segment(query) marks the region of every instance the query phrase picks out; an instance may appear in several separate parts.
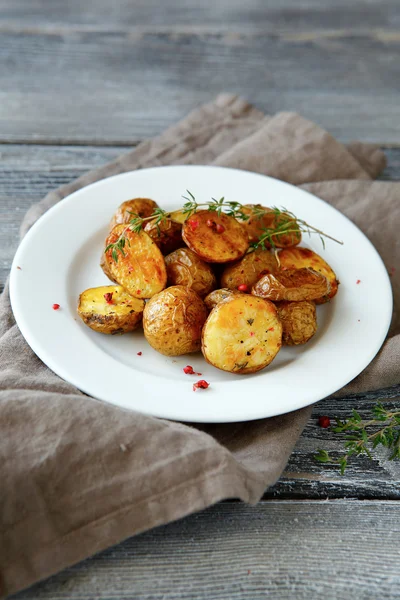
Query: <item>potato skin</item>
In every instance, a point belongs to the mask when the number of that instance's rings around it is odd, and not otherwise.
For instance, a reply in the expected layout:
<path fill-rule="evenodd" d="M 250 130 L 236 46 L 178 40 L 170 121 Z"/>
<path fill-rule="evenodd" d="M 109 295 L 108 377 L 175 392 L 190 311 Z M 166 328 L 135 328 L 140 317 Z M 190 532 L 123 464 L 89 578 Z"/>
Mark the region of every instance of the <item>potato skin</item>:
<path fill-rule="evenodd" d="M 231 298 L 217 304 L 208 317 L 202 331 L 202 352 L 207 362 L 222 370 L 234 373 L 243 374 L 253 373 L 262 369 L 273 361 L 282 344 L 282 324 L 278 317 L 276 308 L 272 302 L 245 294 L 237 294 L 233 293 Z"/>
<path fill-rule="evenodd" d="M 312 269 L 305 268 L 295 269 L 282 270 L 270 275 L 263 276 L 253 287 L 251 294 L 274 301 L 293 301 L 314 300 L 329 293 L 330 285 L 326 277 Z"/>
<path fill-rule="evenodd" d="M 276 304 L 278 315 L 282 323 L 283 329 L 283 333 L 282 340 L 284 345 L 294 345 L 303 344 L 310 340 L 317 331 L 317 319 L 315 303 L 307 301 L 293 302 L 282 301 Z"/>
<path fill-rule="evenodd" d="M 144 231 L 137 233 L 133 232 L 125 225 L 120 224 L 115 227 L 106 239 L 106 246 L 117 241 L 122 233 L 127 239 L 124 249 L 125 256 L 118 252 L 118 262 L 113 260 L 111 248 L 105 253 L 105 258 L 111 277 L 131 295 L 137 298 L 150 298 L 165 288 L 167 279 L 165 261 L 158 247 Z"/>
<path fill-rule="evenodd" d="M 245 284 L 250 289 L 259 280 L 262 275 L 273 273 L 278 269 L 278 264 L 274 255 L 266 249 L 258 248 L 254 251 L 246 254 L 239 262 L 226 266 L 221 277 L 221 288 L 237 289 L 239 285 Z"/>
<path fill-rule="evenodd" d="M 126 293 L 124 289 L 120 286 L 104 286 L 87 289 L 79 296 L 78 313 L 85 324 L 92 329 L 100 333 L 112 335 L 126 333 L 132 331 L 138 327 L 142 319 L 144 305 L 144 301 L 133 297 Z M 107 302 L 105 298 L 105 294 L 112 294 L 111 303 Z"/>
<path fill-rule="evenodd" d="M 241 294 L 241 292 L 233 290 L 226 288 L 220 288 L 222 289 L 217 289 L 208 294 L 204 299 L 204 303 L 209 310 L 211 310 L 218 304 L 228 299 L 232 298 L 233 295 L 237 295 Z"/>
<path fill-rule="evenodd" d="M 322 304 L 332 299 L 337 294 L 339 283 L 335 273 L 326 261 L 316 253 L 309 249 L 301 247 L 289 248 L 280 251 L 279 256 L 280 264 L 282 269 L 298 269 L 304 267 L 311 268 L 325 276 L 328 280 L 330 284 L 330 291 L 325 295 L 319 298 L 315 299 L 316 304 Z"/>
<path fill-rule="evenodd" d="M 193 251 L 203 260 L 210 263 L 223 263 L 232 262 L 241 258 L 247 251 L 249 244 L 247 233 L 241 224 L 231 216 L 221 213 L 219 216 L 215 211 L 201 210 L 191 215 L 184 223 L 182 229 L 182 235 L 183 239 L 189 248 Z"/>
<path fill-rule="evenodd" d="M 176 356 L 199 351 L 201 346 L 201 332 L 208 313 L 203 301 L 192 289 L 182 286 L 172 286 L 153 296 L 144 308 L 143 321 L 144 334 L 149 344 L 160 353 L 169 356 Z"/>
<path fill-rule="evenodd" d="M 258 242 L 260 236 L 264 233 L 264 229 L 275 228 L 288 221 L 293 224 L 294 232 L 278 234 L 272 237 L 275 247 L 280 248 L 292 247 L 300 243 L 301 239 L 301 232 L 295 220 L 288 214 L 283 212 L 277 215 L 273 209 L 261 205 L 247 204 L 242 207 L 242 212 L 250 217 L 247 221 L 240 221 L 245 227 L 248 233 L 250 243 Z M 265 247 L 272 247 L 266 241 Z"/>
<path fill-rule="evenodd" d="M 212 269 L 209 265 L 200 259 L 193 251 L 188 248 L 180 248 L 165 257 L 165 261 L 167 272 L 167 282 L 168 286 L 181 285 L 192 288 L 201 298 L 210 293 L 216 286 L 216 278 Z"/>
<path fill-rule="evenodd" d="M 152 220 L 146 223 L 144 230 L 152 239 L 159 248 L 164 256 L 185 245 L 182 238 L 182 226 L 178 223 L 175 222 L 167 218 L 160 221 L 157 226 L 156 220 Z"/>
<path fill-rule="evenodd" d="M 109 231 L 111 231 L 117 224 L 128 224 L 132 218 L 136 215 L 143 218 L 150 217 L 158 206 L 156 202 L 148 198 L 134 198 L 124 202 L 120 205 L 110 221 Z"/>

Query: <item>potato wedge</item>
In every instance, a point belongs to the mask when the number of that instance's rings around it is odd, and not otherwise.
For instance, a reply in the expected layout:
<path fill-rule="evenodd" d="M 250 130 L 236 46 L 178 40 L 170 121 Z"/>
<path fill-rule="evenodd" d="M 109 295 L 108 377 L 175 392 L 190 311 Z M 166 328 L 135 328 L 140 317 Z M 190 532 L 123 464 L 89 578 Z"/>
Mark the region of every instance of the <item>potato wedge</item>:
<path fill-rule="evenodd" d="M 330 285 L 326 277 L 312 269 L 306 268 L 299 269 L 290 269 L 263 276 L 253 287 L 251 294 L 274 301 L 283 301 L 281 300 L 293 301 L 314 300 L 329 293 Z"/>
<path fill-rule="evenodd" d="M 193 251 L 205 262 L 216 263 L 225 263 L 234 261 L 240 259 L 246 252 L 249 246 L 248 236 L 242 225 L 232 217 L 222 213 L 219 216 L 215 211 L 201 210 L 190 216 L 184 223 L 182 229 L 182 236 L 185 242 L 189 247 Z"/>
<path fill-rule="evenodd" d="M 110 232 L 117 224 L 128 224 L 132 218 L 136 215 L 143 218 L 150 217 L 158 206 L 156 202 L 148 198 L 135 198 L 123 202 L 118 208 L 111 220 L 109 228 Z"/>
<path fill-rule="evenodd" d="M 120 286 L 102 286 L 85 290 L 79 297 L 78 313 L 84 323 L 92 329 L 98 332 L 112 335 L 126 333 L 132 331 L 137 328 L 142 319 L 144 305 L 144 301 L 131 296 Z"/>
<path fill-rule="evenodd" d="M 295 248 L 289 248 L 280 251 L 279 256 L 280 264 L 282 269 L 298 269 L 303 267 L 310 268 L 320 273 L 326 277 L 330 284 L 330 289 L 329 293 L 314 301 L 318 304 L 322 304 L 332 299 L 337 294 L 339 282 L 334 272 L 327 262 L 320 256 L 311 250 L 303 247 L 297 247 Z"/>
<path fill-rule="evenodd" d="M 317 320 L 315 303 L 307 301 L 293 302 L 282 301 L 276 304 L 278 315 L 282 323 L 283 329 L 283 335 L 282 340 L 284 345 L 294 345 L 303 344 L 310 340 L 317 330 Z"/>
<path fill-rule="evenodd" d="M 259 205 L 248 204 L 242 207 L 242 211 L 251 218 L 246 221 L 240 220 L 248 232 L 250 243 L 257 242 L 266 229 L 281 227 L 287 222 L 290 226 L 290 232 L 277 234 L 272 237 L 275 247 L 280 248 L 292 247 L 301 242 L 301 232 L 296 222 L 296 220 L 286 213 L 282 212 L 278 214 L 273 209 Z M 272 246 L 265 241 L 266 248 Z"/>
<path fill-rule="evenodd" d="M 223 288 L 215 290 L 210 293 L 204 298 L 204 302 L 207 308 L 211 310 L 218 304 L 228 299 L 232 298 L 233 295 L 238 295 L 242 293 L 235 290 L 231 290 L 227 288 Z"/>
<path fill-rule="evenodd" d="M 272 302 L 245 294 L 233 294 L 231 299 L 221 302 L 211 311 L 203 328 L 202 339 L 202 352 L 207 362 L 222 370 L 234 373 L 244 374 L 253 373 L 264 368 L 274 359 L 282 344 L 282 326 L 275 307 Z"/>
<path fill-rule="evenodd" d="M 125 225 L 120 224 L 115 227 L 106 239 L 106 246 L 116 242 L 122 234 L 126 237 L 126 242 L 123 255 L 118 253 L 118 262 L 113 259 L 111 248 L 105 253 L 107 267 L 112 278 L 132 296 L 139 298 L 150 298 L 165 288 L 167 279 L 165 261 L 158 247 L 144 231 L 137 233 L 133 232 Z"/>
<path fill-rule="evenodd" d="M 162 220 L 157 225 L 155 219 L 146 223 L 144 230 L 152 239 L 156 243 L 163 255 L 169 254 L 175 250 L 184 246 L 184 243 L 182 237 L 182 225 L 167 218 Z"/>
<path fill-rule="evenodd" d="M 156 350 L 162 354 L 170 356 L 176 356 L 199 351 L 201 346 L 201 332 L 208 313 L 203 301 L 192 289 L 182 286 L 172 286 L 152 297 L 145 307 L 143 318 L 144 335 L 149 344 Z"/>
<path fill-rule="evenodd" d="M 241 285 L 247 285 L 249 291 L 254 284 L 259 280 L 262 275 L 273 273 L 278 269 L 278 264 L 274 255 L 266 249 L 258 248 L 253 252 L 247 253 L 239 262 L 226 266 L 222 274 L 221 281 L 221 288 L 237 289 Z"/>
<path fill-rule="evenodd" d="M 165 257 L 165 261 L 167 270 L 167 284 L 171 286 L 178 285 L 189 287 L 199 294 L 200 297 L 203 297 L 210 293 L 216 286 L 216 278 L 212 269 L 209 264 L 203 261 L 191 250 L 185 247 L 176 250 Z"/>

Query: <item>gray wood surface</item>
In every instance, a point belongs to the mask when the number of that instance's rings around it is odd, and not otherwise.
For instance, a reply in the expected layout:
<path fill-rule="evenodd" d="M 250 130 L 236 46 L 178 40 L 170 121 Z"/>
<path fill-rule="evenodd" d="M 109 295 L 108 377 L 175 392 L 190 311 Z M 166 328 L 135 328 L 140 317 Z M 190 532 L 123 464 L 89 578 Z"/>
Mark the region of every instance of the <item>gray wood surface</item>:
<path fill-rule="evenodd" d="M 395 0 L 355 1 L 350 3 L 315 0 L 304 1 L 286 0 L 277 7 L 273 0 L 223 1 L 201 3 L 154 0 L 150 2 L 81 2 L 2 0 L 0 68 L 0 142 L 127 144 L 155 134 L 182 117 L 196 105 L 207 101 L 223 90 L 241 94 L 267 112 L 295 110 L 316 121 L 342 140 L 354 139 L 399 144 L 400 38 L 397 28 L 399 21 L 399 3 Z"/>
<path fill-rule="evenodd" d="M 268 501 L 253 507 L 226 502 L 201 513 L 135 537 L 16 596 L 18 600 L 78 599 L 83 600 L 190 600 L 277 599 L 341 599 L 374 600 L 400 598 L 400 502 L 320 501 L 314 502 Z"/>

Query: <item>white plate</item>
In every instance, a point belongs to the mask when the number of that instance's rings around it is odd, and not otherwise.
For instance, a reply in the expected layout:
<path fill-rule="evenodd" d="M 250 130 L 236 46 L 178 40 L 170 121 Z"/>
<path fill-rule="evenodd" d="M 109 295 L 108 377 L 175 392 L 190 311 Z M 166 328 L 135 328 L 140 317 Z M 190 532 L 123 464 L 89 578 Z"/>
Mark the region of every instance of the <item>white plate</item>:
<path fill-rule="evenodd" d="M 196 422 L 227 422 L 251 420 L 286 413 L 317 401 L 338 390 L 361 372 L 377 353 L 387 333 L 392 313 L 392 294 L 387 272 L 377 252 L 360 230 L 338 211 L 314 196 L 293 186 L 271 178 L 243 171 L 205 166 L 173 166 L 135 171 L 108 178 L 77 191 L 53 207 L 35 224 L 22 241 L 14 259 L 11 276 L 11 302 L 18 325 L 31 348 L 58 375 L 93 397 L 122 407 L 165 418 Z M 160 355 L 149 346 L 140 331 L 122 336 L 108 336 L 95 333 L 83 324 L 76 313 L 78 296 L 84 289 L 109 283 L 99 266 L 99 260 L 111 215 L 122 201 L 134 197 L 151 197 L 168 210 L 180 207 L 186 188 L 194 193 L 198 202 L 221 196 L 243 203 L 283 206 L 310 223 L 344 242 L 343 247 L 328 240 L 324 251 L 318 237 L 304 237 L 302 245 L 311 248 L 323 256 L 336 272 L 341 282 L 338 295 L 331 303 L 318 307 L 318 332 L 305 347 L 284 347 L 270 366 L 254 375 L 235 375 L 223 372 L 207 364 L 200 354 L 173 358 Z M 193 392 L 192 385 L 198 378 L 184 374 L 182 369 L 188 363 L 210 383 L 209 389 Z M 53 302 L 62 305 L 59 311 L 52 310 Z"/>

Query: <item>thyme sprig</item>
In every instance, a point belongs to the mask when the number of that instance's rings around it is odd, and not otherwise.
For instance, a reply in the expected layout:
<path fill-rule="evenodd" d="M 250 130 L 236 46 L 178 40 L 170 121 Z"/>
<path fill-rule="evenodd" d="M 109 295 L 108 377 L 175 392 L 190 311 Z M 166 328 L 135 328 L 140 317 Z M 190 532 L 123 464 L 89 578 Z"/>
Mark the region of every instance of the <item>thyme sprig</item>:
<path fill-rule="evenodd" d="M 336 419 L 336 426 L 332 429 L 336 433 L 345 433 L 345 445 L 346 453 L 338 459 L 334 458 L 324 449 L 318 449 L 317 454 L 313 457 L 318 461 L 324 463 L 331 463 L 339 466 L 341 474 L 345 472 L 349 458 L 353 455 L 366 455 L 370 458 L 372 458 L 371 450 L 380 445 L 391 450 L 388 460 L 400 459 L 400 411 L 395 411 L 387 410 L 381 403 L 377 403 L 372 409 L 373 417 L 371 420 L 364 421 L 357 411 L 353 409 L 351 418 L 343 421 Z M 379 426 L 379 429 L 371 432 L 372 428 Z"/>
<path fill-rule="evenodd" d="M 324 238 L 330 239 L 343 246 L 343 242 L 325 233 L 321 230 L 311 225 L 305 221 L 296 217 L 293 213 L 285 208 L 271 207 L 274 214 L 274 219 L 275 227 L 264 227 L 261 235 L 258 241 L 253 243 L 254 248 L 261 247 L 266 248 L 266 243 L 276 251 L 276 243 L 282 236 L 290 234 L 299 234 L 299 232 L 306 233 L 310 238 L 312 234 L 317 234 L 321 241 L 323 247 L 325 250 L 325 242 Z M 261 219 L 265 212 L 259 205 L 253 208 L 253 214 L 256 218 Z"/>
<path fill-rule="evenodd" d="M 216 212 L 219 217 L 223 213 L 229 216 L 243 220 L 248 220 L 249 216 L 244 213 L 242 205 L 238 202 L 234 201 L 227 201 L 224 196 L 218 200 L 214 198 L 207 202 L 203 203 L 198 203 L 192 193 L 188 189 L 187 192 L 188 196 L 182 196 L 186 201 L 182 208 L 182 212 L 186 217 L 185 221 L 201 207 L 206 207 L 206 209 L 212 212 Z"/>

